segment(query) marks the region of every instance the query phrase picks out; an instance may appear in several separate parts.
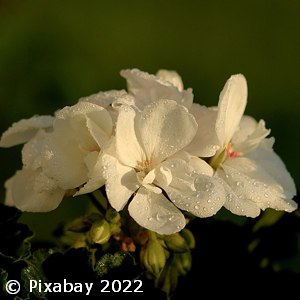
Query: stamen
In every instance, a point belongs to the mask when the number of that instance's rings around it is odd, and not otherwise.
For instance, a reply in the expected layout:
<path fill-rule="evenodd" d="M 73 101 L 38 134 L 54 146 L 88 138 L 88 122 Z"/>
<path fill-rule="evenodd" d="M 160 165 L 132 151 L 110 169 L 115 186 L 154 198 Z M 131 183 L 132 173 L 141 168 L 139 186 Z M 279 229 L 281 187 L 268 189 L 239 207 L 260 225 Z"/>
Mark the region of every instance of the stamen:
<path fill-rule="evenodd" d="M 233 144 L 229 143 L 225 146 L 226 152 L 226 156 L 229 157 L 236 157 L 240 156 L 240 153 L 236 151 L 231 151 L 232 145 Z"/>
<path fill-rule="evenodd" d="M 141 162 L 138 162 L 137 167 L 138 170 L 143 171 L 147 171 L 149 170 L 151 165 L 151 161 L 149 160 L 145 160 Z"/>

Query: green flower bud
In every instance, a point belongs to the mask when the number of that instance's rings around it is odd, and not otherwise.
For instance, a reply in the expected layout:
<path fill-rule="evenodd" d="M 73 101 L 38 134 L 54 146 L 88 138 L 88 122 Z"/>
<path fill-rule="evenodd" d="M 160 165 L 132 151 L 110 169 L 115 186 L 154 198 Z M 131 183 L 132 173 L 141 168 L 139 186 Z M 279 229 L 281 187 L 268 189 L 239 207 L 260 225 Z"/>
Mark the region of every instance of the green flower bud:
<path fill-rule="evenodd" d="M 106 212 L 105 216 L 106 220 L 110 223 L 114 223 L 115 224 L 119 223 L 121 219 L 120 215 L 115 209 L 111 208 L 109 208 Z"/>
<path fill-rule="evenodd" d="M 191 249 L 195 248 L 195 246 L 196 242 L 194 237 L 191 231 L 185 228 L 181 230 L 180 234 L 185 240 L 189 249 Z"/>
<path fill-rule="evenodd" d="M 141 261 L 148 271 L 155 276 L 158 276 L 164 267 L 166 262 L 166 257 L 164 249 L 156 238 L 149 240 L 149 241 L 145 247 L 141 249 L 140 257 Z"/>
<path fill-rule="evenodd" d="M 102 244 L 106 243 L 110 239 L 111 235 L 110 225 L 109 224 L 106 220 L 102 219 L 102 220 L 94 222 L 89 232 L 89 236 L 92 242 L 98 244 Z"/>
<path fill-rule="evenodd" d="M 178 253 L 184 252 L 188 250 L 188 246 L 185 239 L 178 233 L 174 233 L 176 234 L 166 235 L 163 238 L 166 245 L 168 249 L 174 252 L 180 252 Z"/>
<path fill-rule="evenodd" d="M 171 292 L 175 290 L 177 286 L 179 273 L 178 272 L 176 263 L 174 260 L 173 254 L 168 260 L 157 281 L 157 286 L 162 290 L 168 295 L 168 299 Z"/>
<path fill-rule="evenodd" d="M 192 256 L 189 250 L 188 252 L 174 254 L 174 258 L 176 263 L 178 274 L 182 275 L 186 275 L 190 270 L 192 265 Z"/>

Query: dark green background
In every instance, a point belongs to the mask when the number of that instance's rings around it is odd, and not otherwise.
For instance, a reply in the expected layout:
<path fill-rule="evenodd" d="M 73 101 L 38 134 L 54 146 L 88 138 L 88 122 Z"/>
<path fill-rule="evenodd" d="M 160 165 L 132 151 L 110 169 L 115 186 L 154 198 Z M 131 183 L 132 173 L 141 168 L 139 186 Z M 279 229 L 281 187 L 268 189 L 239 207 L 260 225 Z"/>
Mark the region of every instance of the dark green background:
<path fill-rule="evenodd" d="M 248 80 L 249 95 L 246 113 L 258 119 L 263 118 L 276 139 L 275 150 L 283 159 L 299 187 L 300 183 L 299 143 L 300 59 L 300 1 L 280 1 L 253 0 L 249 1 L 230 0 L 224 1 L 62 1 L 0 1 L 0 132 L 6 130 L 13 122 L 39 114 L 51 114 L 63 106 L 75 104 L 79 97 L 104 90 L 125 88 L 125 80 L 119 76 L 120 69 L 136 67 L 153 74 L 160 68 L 176 70 L 182 77 L 186 87 L 193 87 L 196 102 L 207 105 L 217 104 L 219 94 L 225 82 L 232 74 L 243 73 Z M 57 211 L 47 214 L 26 214 L 24 218 L 44 239 L 55 225 L 54 216 L 57 221 L 68 219 L 81 212 L 84 207 L 85 198 L 66 199 Z M 0 182 L 11 176 L 21 165 L 20 154 L 21 146 L 10 149 L 0 149 Z M 4 190 L 1 183 L 0 196 L 4 199 Z"/>

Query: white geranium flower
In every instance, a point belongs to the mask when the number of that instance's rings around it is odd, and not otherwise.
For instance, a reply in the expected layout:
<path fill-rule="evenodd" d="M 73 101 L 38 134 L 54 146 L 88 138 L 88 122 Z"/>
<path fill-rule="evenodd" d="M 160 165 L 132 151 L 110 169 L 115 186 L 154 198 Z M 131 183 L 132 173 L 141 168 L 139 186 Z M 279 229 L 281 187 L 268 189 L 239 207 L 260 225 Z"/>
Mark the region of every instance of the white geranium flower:
<path fill-rule="evenodd" d="M 123 104 L 134 105 L 134 98 L 133 96 L 128 94 L 125 90 L 113 90 L 104 92 L 101 91 L 95 94 L 89 95 L 91 96 L 81 97 L 78 102 L 85 102 L 92 103 L 96 105 L 98 105 L 106 109 L 110 114 L 112 118 L 114 123 L 115 123 L 116 120 L 118 115 L 118 110 L 119 106 Z"/>
<path fill-rule="evenodd" d="M 198 134 L 198 139 L 192 143 L 192 147 L 189 149 L 192 154 L 200 156 L 203 146 L 202 144 L 211 145 L 210 148 L 216 154 L 209 160 L 210 164 L 215 170 L 214 177 L 222 180 L 226 195 L 225 207 L 235 214 L 255 217 L 259 215 L 261 209 L 263 210 L 269 207 L 278 210 L 284 210 L 290 212 L 296 209 L 297 205 L 292 199 L 296 194 L 296 190 L 294 182 L 280 158 L 276 155 L 272 149 L 272 142 L 265 138 L 271 131 L 265 128 L 265 124 L 262 120 L 257 123 L 254 119 L 248 116 L 243 116 L 247 100 L 247 84 L 243 75 L 234 75 L 226 83 L 220 95 L 218 110 L 203 107 L 199 108 L 208 126 L 209 122 L 211 130 L 208 130 L 208 135 Z M 200 145 L 198 153 L 197 152 L 197 145 Z M 200 122 L 204 122 L 202 119 L 196 119 Z M 211 129 L 215 129 L 213 134 Z"/>
<path fill-rule="evenodd" d="M 80 194 L 90 192 L 100 187 L 103 183 L 103 179 L 100 172 L 95 178 L 95 171 L 99 166 L 99 158 L 101 154 L 101 149 L 106 146 L 113 132 L 113 124 L 112 119 L 108 111 L 100 105 L 83 101 L 71 107 L 66 107 L 56 113 L 56 118 L 53 127 L 54 129 L 52 133 L 48 135 L 42 152 L 43 158 L 43 168 L 46 175 L 55 180 L 58 186 L 66 190 L 77 189 L 84 185 L 79 192 Z"/>
<path fill-rule="evenodd" d="M 135 221 L 144 227 L 161 234 L 171 234 L 181 230 L 185 225 L 185 217 L 178 208 L 189 211 L 199 216 L 206 216 L 214 214 L 225 202 L 218 196 L 224 193 L 222 185 L 212 178 L 213 171 L 211 167 L 201 159 L 190 157 L 187 153 L 179 151 L 191 142 L 197 130 L 197 124 L 194 118 L 185 107 L 172 100 L 161 100 L 146 106 L 141 113 L 130 106 L 124 104 L 120 109 L 116 127 L 116 136 L 110 147 L 103 156 L 103 168 L 106 181 L 106 192 L 111 205 L 118 211 L 123 209 L 132 195 L 134 195 L 128 207 L 129 212 Z"/>
<path fill-rule="evenodd" d="M 34 116 L 28 119 L 23 119 L 15 123 L 2 134 L 0 141 L 0 147 L 11 147 L 16 145 L 25 143 L 32 139 L 40 129 L 44 129 L 48 131 L 52 129 L 54 117 L 50 116 Z"/>
<path fill-rule="evenodd" d="M 41 171 L 41 166 L 40 153 L 44 138 L 47 134 L 53 130 L 54 117 L 50 116 L 34 116 L 32 118 L 15 123 L 6 131 L 2 135 L 0 142 L 0 147 L 10 147 L 22 143 L 26 143 L 22 151 L 24 168 L 16 172 L 17 173 L 5 182 L 6 192 L 6 197 L 5 202 L 7 205 L 14 206 L 24 211 L 47 211 L 57 207 L 61 200 L 65 192 L 57 186 L 55 184 L 51 178 L 47 178 Z"/>
<path fill-rule="evenodd" d="M 129 69 L 127 70 L 122 70 L 121 74 L 127 81 L 128 88 L 129 94 L 134 96 L 134 106 L 141 110 L 149 104 L 158 100 L 165 99 L 173 100 L 189 109 L 191 107 L 193 100 L 193 94 L 191 89 L 184 90 L 182 81 L 180 76 L 174 71 L 163 70 L 159 70 L 156 76 L 141 71 L 137 69 Z"/>
<path fill-rule="evenodd" d="M 66 107 L 56 113 L 56 117 L 51 119 L 52 130 L 47 132 L 43 129 L 39 129 L 37 133 L 25 144 L 22 151 L 23 169 L 19 171 L 11 178 L 6 182 L 7 192 L 7 203 L 15 206 L 24 211 L 47 211 L 55 209 L 60 203 L 67 192 L 76 189 L 80 189 L 79 193 L 85 193 L 93 191 L 103 185 L 104 180 L 100 173 L 95 172 L 99 165 L 100 150 L 107 144 L 112 132 L 113 125 L 111 117 L 107 110 L 98 105 L 83 101 L 71 107 Z M 2 145 L 9 142 L 11 144 L 15 141 L 25 141 L 25 137 L 21 137 L 23 132 L 28 136 L 28 131 L 36 129 L 34 126 L 26 126 L 29 129 L 25 132 L 20 125 L 15 125 L 11 128 L 21 128 L 19 131 L 10 129 L 3 135 Z"/>

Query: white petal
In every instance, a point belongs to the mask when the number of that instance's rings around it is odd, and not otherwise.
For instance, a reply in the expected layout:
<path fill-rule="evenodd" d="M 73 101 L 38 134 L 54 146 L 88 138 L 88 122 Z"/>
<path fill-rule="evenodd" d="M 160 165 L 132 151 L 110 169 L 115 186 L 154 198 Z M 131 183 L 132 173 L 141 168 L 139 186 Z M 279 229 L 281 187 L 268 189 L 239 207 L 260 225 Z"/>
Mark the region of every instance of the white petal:
<path fill-rule="evenodd" d="M 250 200 L 256 204 L 260 209 L 272 208 L 278 210 L 282 210 L 289 211 L 294 210 L 297 206 L 294 201 L 288 199 L 285 200 L 284 192 L 282 186 L 259 165 L 254 161 L 244 157 L 240 158 L 230 159 L 222 166 L 226 175 L 225 180 L 237 196 L 243 201 Z"/>
<path fill-rule="evenodd" d="M 232 187 L 231 182 L 227 183 L 227 179 L 226 176 L 222 170 L 217 170 L 216 174 L 215 175 L 216 178 L 220 178 L 220 180 L 223 180 L 223 187 L 225 191 L 225 199 L 224 207 L 233 213 L 237 215 L 251 217 L 257 217 L 260 213 L 260 209 L 256 203 L 250 199 L 246 197 L 238 197 L 240 196 Z"/>
<path fill-rule="evenodd" d="M 206 162 L 202 159 L 195 156 L 191 155 L 187 152 L 183 151 L 180 151 L 175 154 L 166 160 L 166 162 L 169 162 L 175 159 L 184 160 L 193 171 L 194 172 L 200 174 L 206 175 L 211 177 L 214 173 L 214 169 Z"/>
<path fill-rule="evenodd" d="M 145 176 L 143 180 L 143 184 L 149 184 L 153 183 L 153 182 L 155 178 L 155 171 L 154 169 L 152 170 Z"/>
<path fill-rule="evenodd" d="M 219 141 L 222 146 L 229 143 L 234 133 L 237 129 L 245 109 L 247 100 L 247 85 L 246 80 L 244 76 L 240 74 L 231 76 L 225 85 L 220 95 L 218 107 L 218 115 L 216 123 L 216 130 Z"/>
<path fill-rule="evenodd" d="M 156 77 L 161 80 L 166 81 L 170 83 L 177 88 L 180 92 L 183 91 L 183 84 L 182 79 L 179 74 L 175 71 L 161 69 L 156 73 Z"/>
<path fill-rule="evenodd" d="M 181 159 L 168 159 L 162 163 L 159 167 L 157 167 L 155 171 L 156 175 L 156 179 L 157 185 L 161 187 L 166 190 L 168 186 L 173 185 L 171 186 L 177 187 L 183 191 L 187 193 L 191 193 L 191 192 L 195 191 L 194 182 L 197 175 L 192 167 L 185 161 Z"/>
<path fill-rule="evenodd" d="M 138 192 L 134 198 L 130 203 L 128 209 L 131 216 L 138 224 L 152 231 L 154 231 L 160 234 L 171 234 L 175 233 L 179 231 L 185 227 L 186 223 L 185 219 L 183 215 L 169 200 L 167 200 L 163 194 L 157 194 L 149 191 L 144 188 L 140 188 Z"/>
<path fill-rule="evenodd" d="M 110 91 L 103 92 L 101 91 L 99 92 L 86 97 L 83 97 L 79 99 L 79 102 L 87 102 L 95 104 L 105 108 L 109 108 L 107 107 L 112 104 L 112 103 L 125 95 L 127 95 L 127 92 L 124 90 L 112 90 Z"/>
<path fill-rule="evenodd" d="M 286 198 L 291 199 L 297 194 L 295 183 L 282 160 L 272 149 L 272 145 L 268 145 L 269 139 L 263 141 L 260 146 L 253 151 L 247 154 L 247 157 L 257 162 L 258 166 L 259 165 L 282 186 L 284 194 Z"/>
<path fill-rule="evenodd" d="M 110 115 L 106 109 L 98 107 L 101 109 L 99 111 L 95 111 L 88 114 L 86 118 L 87 118 L 87 126 L 91 134 L 97 143 L 100 148 L 104 147 L 112 134 L 113 125 L 111 116 Z"/>
<path fill-rule="evenodd" d="M 235 134 L 233 137 L 232 142 L 234 145 L 234 151 L 236 151 L 242 154 L 245 154 L 254 149 L 255 149 L 266 136 L 269 135 L 270 131 L 265 128 L 265 122 L 262 120 L 260 120 L 255 129 L 252 133 L 247 136 L 244 137 L 246 138 L 242 141 L 238 142 L 235 141 Z M 245 134 L 245 129 L 243 130 Z"/>
<path fill-rule="evenodd" d="M 119 159 L 123 164 L 129 166 L 133 168 L 137 167 L 139 163 L 143 162 L 146 158 L 143 150 L 141 147 L 140 142 L 137 137 L 137 130 L 135 122 L 136 118 L 136 113 L 132 107 L 124 105 L 120 108 L 117 122 L 116 127 L 116 152 Z"/>
<path fill-rule="evenodd" d="M 233 137 L 231 141 L 234 145 L 236 144 L 240 144 L 247 139 L 249 135 L 250 135 L 254 132 L 257 127 L 257 123 L 258 124 L 256 120 L 250 116 L 246 115 L 244 115 L 241 120 L 237 131 L 235 132 Z"/>
<path fill-rule="evenodd" d="M 65 135 L 64 132 L 55 131 L 49 135 L 45 141 L 45 145 L 43 153 L 43 170 L 48 177 L 55 179 L 58 185 L 65 190 L 77 188 L 83 184 L 88 180 L 88 170 L 84 160 L 87 152 L 82 150 L 75 139 L 72 136 L 72 132 L 69 132 L 69 135 Z"/>
<path fill-rule="evenodd" d="M 12 193 L 13 182 L 15 175 L 10 178 L 6 180 L 4 185 L 6 190 L 5 197 L 5 205 L 10 206 L 15 206 L 14 203 Z"/>
<path fill-rule="evenodd" d="M 198 217 L 209 217 L 214 215 L 218 212 L 225 202 L 224 191 L 222 184 L 215 179 L 211 177 L 204 175 L 198 175 L 195 181 L 195 191 L 189 192 L 185 189 L 182 189 L 182 185 L 178 185 L 172 184 L 166 187 L 166 192 L 170 198 L 179 209 L 185 210 L 189 212 Z"/>
<path fill-rule="evenodd" d="M 193 168 L 190 164 L 183 160 L 179 159 L 169 159 L 161 164 L 161 167 L 156 169 L 156 179 L 157 185 L 163 188 L 175 205 L 179 208 L 190 212 L 196 216 L 201 217 L 208 217 L 214 215 L 223 205 L 225 201 L 223 186 L 217 180 L 210 176 L 202 175 L 207 171 L 206 164 L 204 167 L 204 172 L 198 173 L 199 170 Z M 169 180 L 165 179 L 168 172 Z M 161 172 L 162 168 L 164 172 Z"/>
<path fill-rule="evenodd" d="M 90 153 L 85 157 L 85 163 L 89 171 L 88 174 L 88 178 L 89 178 L 86 184 L 75 194 L 73 195 L 75 196 L 92 192 L 98 189 L 102 186 L 104 185 L 105 181 L 103 174 L 102 154 L 99 154 L 99 153 L 95 151 Z"/>
<path fill-rule="evenodd" d="M 65 191 L 61 189 L 56 186 L 55 182 L 46 176 L 41 171 L 35 170 L 36 171 L 24 169 L 17 172 L 13 179 L 12 190 L 13 201 L 15 206 L 19 209 L 23 211 L 36 212 L 45 212 L 53 210 L 58 207 L 63 198 Z"/>
<path fill-rule="evenodd" d="M 38 130 L 43 128 L 46 129 L 52 127 L 54 118 L 51 116 L 35 116 L 29 119 L 23 119 L 18 122 L 14 123 L 10 128 L 3 133 L 0 142 L 0 147 L 9 147 L 24 143 L 30 140 L 36 134 Z"/>
<path fill-rule="evenodd" d="M 109 113 L 103 108 L 94 104 L 86 102 L 81 102 L 71 107 L 66 107 L 56 113 L 57 118 L 54 123 L 54 130 L 45 140 L 43 167 L 46 174 L 57 181 L 58 185 L 64 190 L 77 188 L 86 183 L 88 179 L 88 169 L 85 163 L 86 156 L 91 152 L 96 151 L 100 151 L 99 145 L 106 144 L 111 133 L 112 129 L 112 123 Z"/>
<path fill-rule="evenodd" d="M 136 173 L 131 167 L 125 166 L 119 162 L 116 158 L 108 154 L 103 154 L 102 162 L 103 166 L 103 175 L 106 180 L 106 191 L 108 199 L 113 208 L 118 211 L 122 210 L 133 193 L 138 189 L 139 185 L 137 180 Z"/>
<path fill-rule="evenodd" d="M 193 98 L 193 94 L 191 89 L 180 91 L 177 86 L 175 86 L 167 80 L 162 80 L 155 76 L 141 71 L 137 69 L 130 70 L 122 70 L 120 75 L 126 78 L 129 92 L 134 95 L 136 101 L 135 105 L 141 110 L 146 106 L 151 103 L 158 100 L 163 99 L 167 99 L 174 100 L 180 104 L 184 105 L 189 109 L 192 104 Z M 176 84 L 178 84 L 178 79 Z"/>
<path fill-rule="evenodd" d="M 172 173 L 169 167 L 167 166 L 161 165 L 157 171 L 156 177 L 160 178 L 157 180 L 164 186 L 169 186 L 172 181 Z"/>
<path fill-rule="evenodd" d="M 200 157 L 209 157 L 215 155 L 216 151 L 220 148 L 218 138 L 216 134 L 215 125 L 216 124 L 217 112 L 214 110 L 198 104 L 194 103 L 191 108 L 190 111 L 194 116 L 198 124 L 198 129 L 196 135 L 192 141 L 184 150 L 188 152 L 193 155 Z"/>
<path fill-rule="evenodd" d="M 193 116 L 188 112 L 186 108 L 171 100 L 161 100 L 163 101 L 156 102 L 149 105 L 144 109 L 139 120 L 137 127 L 140 133 L 147 159 L 151 161 L 154 166 L 168 157 L 177 152 L 189 144 L 196 134 L 197 128 L 197 124 Z"/>
<path fill-rule="evenodd" d="M 41 129 L 37 133 L 34 137 L 23 146 L 22 151 L 22 160 L 23 164 L 26 168 L 35 169 L 39 168 L 42 166 L 43 160 L 42 152 L 44 148 L 45 144 L 45 138 L 49 135 L 45 131 Z"/>
<path fill-rule="evenodd" d="M 101 129 L 101 132 L 106 134 L 110 137 L 112 130 L 112 122 L 111 118 L 109 114 L 104 108 L 94 104 L 86 102 L 80 102 L 75 105 L 70 107 L 65 107 L 56 113 L 56 118 L 54 124 L 54 130 L 59 132 L 67 137 L 70 135 L 72 139 L 77 141 L 81 148 L 90 151 L 100 147 L 98 147 L 99 140 L 97 140 L 97 127 Z"/>

